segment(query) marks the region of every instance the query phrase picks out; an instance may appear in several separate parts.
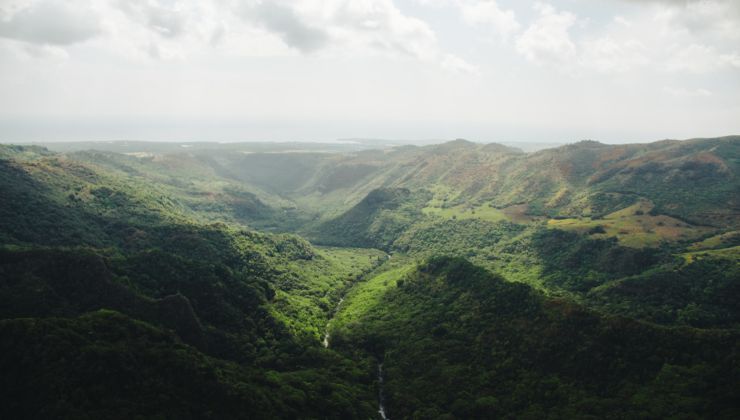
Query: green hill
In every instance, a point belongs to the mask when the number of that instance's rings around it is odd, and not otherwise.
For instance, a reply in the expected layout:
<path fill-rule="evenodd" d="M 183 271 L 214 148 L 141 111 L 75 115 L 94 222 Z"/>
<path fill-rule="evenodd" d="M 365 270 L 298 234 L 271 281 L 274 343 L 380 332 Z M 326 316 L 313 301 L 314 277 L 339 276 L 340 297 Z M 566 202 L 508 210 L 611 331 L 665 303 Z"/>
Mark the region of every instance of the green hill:
<path fill-rule="evenodd" d="M 372 191 L 358 204 L 338 218 L 325 222 L 317 227 L 314 232 L 308 234 L 318 243 L 325 243 L 330 245 L 372 247 L 384 249 L 388 249 L 397 237 L 416 220 L 422 216 L 420 208 L 429 197 L 424 192 L 413 194 L 407 189 L 377 189 Z"/>
<path fill-rule="evenodd" d="M 419 147 L 399 147 L 380 152 L 371 150 L 340 154 L 275 153 L 217 154 L 220 166 L 229 170 L 237 179 L 257 183 L 260 187 L 292 200 L 299 206 L 333 215 L 337 209 L 347 209 L 360 202 L 372 189 L 389 188 L 425 189 L 435 193 L 436 206 L 466 205 L 475 208 L 488 205 L 501 209 L 526 203 L 526 211 L 533 215 L 551 217 L 604 216 L 642 200 L 653 202 L 655 213 L 677 217 L 693 224 L 725 227 L 738 225 L 737 210 L 740 206 L 736 192 L 740 152 L 740 136 L 719 138 L 656 142 L 647 144 L 610 145 L 587 141 L 529 154 L 497 144 L 482 145 L 459 140 L 439 145 Z M 200 156 L 209 153 L 195 152 Z"/>
<path fill-rule="evenodd" d="M 7 368 L 22 356 L 25 363 L 4 371 L 7 384 L 17 383 L 22 395 L 49 375 L 54 379 L 37 390 L 36 395 L 59 395 L 61 389 L 75 394 L 58 400 L 15 399 L 13 393 L 3 395 L 3 417 L 34 417 L 77 418 L 81 415 L 120 418 L 178 413 L 194 418 L 232 416 L 251 418 L 257 413 L 293 419 L 299 413 L 336 413 L 336 418 L 367 418 L 373 411 L 372 382 L 352 362 L 321 348 L 321 336 L 341 290 L 384 255 L 373 250 L 318 250 L 297 236 L 260 234 L 235 225 L 204 222 L 208 218 L 180 202 L 165 183 L 152 183 L 80 160 L 23 149 L 0 161 L 0 186 L 4 199 L 0 205 L 3 246 L 0 250 L 0 313 L 5 322 L 3 364 Z M 84 337 L 88 322 L 101 323 L 101 336 Z M 125 315 L 89 315 L 112 310 Z M 303 386 L 308 384 L 323 384 L 312 392 Z M 199 386 L 212 386 L 208 392 L 195 393 Z M 223 383 L 213 375 L 223 375 L 233 378 Z M 171 401 L 155 409 L 159 397 Z M 175 411 L 171 408 L 183 400 L 190 401 Z M 141 339 L 131 328 L 142 325 Z M 57 334 L 73 341 L 53 341 Z M 176 361 L 168 362 L 173 353 L 182 353 Z M 129 367 L 124 360 L 140 360 Z M 35 370 L 49 372 L 36 378 Z M 105 336 L 107 330 L 123 332 Z"/>
<path fill-rule="evenodd" d="M 740 413 L 735 394 L 739 386 L 740 260 L 737 249 L 740 220 L 740 137 L 607 146 L 590 140 L 530 154 L 501 145 L 458 140 L 438 145 L 366 149 L 367 145 L 171 144 L 125 142 L 59 145 L 56 152 L 37 146 L 0 145 L 0 364 L 3 372 L 0 418 L 377 418 L 380 403 L 391 418 L 736 418 Z"/>
<path fill-rule="evenodd" d="M 383 388 L 388 416 L 392 418 L 646 418 L 688 417 L 732 418 L 740 414 L 740 408 L 734 395 L 739 380 L 737 358 L 739 336 L 737 331 L 664 328 L 623 318 L 604 316 L 563 300 L 548 299 L 524 285 L 509 283 L 461 258 L 432 258 L 422 264 L 374 278 L 350 294 L 333 327 L 334 346 L 365 352 L 377 358 L 383 369 Z"/>

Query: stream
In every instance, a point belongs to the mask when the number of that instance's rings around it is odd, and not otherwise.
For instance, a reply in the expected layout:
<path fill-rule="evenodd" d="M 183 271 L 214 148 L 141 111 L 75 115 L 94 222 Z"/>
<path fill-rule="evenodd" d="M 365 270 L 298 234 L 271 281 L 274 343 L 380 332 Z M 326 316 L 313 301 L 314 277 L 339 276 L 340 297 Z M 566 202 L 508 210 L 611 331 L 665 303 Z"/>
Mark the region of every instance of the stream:
<path fill-rule="evenodd" d="M 326 327 L 326 331 L 323 338 L 322 342 L 324 347 L 327 348 L 329 347 L 329 341 L 330 337 L 329 328 L 333 319 L 333 317 L 327 322 Z M 339 309 L 344 300 L 344 297 L 341 297 L 335 308 L 334 313 L 338 312 Z"/>
<path fill-rule="evenodd" d="M 384 378 L 383 377 L 383 363 L 378 363 L 378 412 L 380 416 L 384 420 L 389 420 L 386 414 L 385 405 L 385 399 L 383 389 Z M 326 328 L 327 330 L 323 338 L 322 342 L 324 347 L 328 349 L 330 342 L 329 343 L 330 336 L 329 331 L 329 327 L 331 323 L 331 320 L 327 323 Z M 335 314 L 339 309 L 344 300 L 345 299 L 341 297 L 335 309 Z"/>
<path fill-rule="evenodd" d="M 389 420 L 386 414 L 385 405 L 384 406 L 385 399 L 383 389 L 383 384 L 384 380 L 383 375 L 383 363 L 378 363 L 378 412 L 382 420 Z M 327 330 L 323 338 L 322 342 L 324 347 L 328 348 L 330 343 L 329 340 L 330 338 L 329 329 L 331 322 L 331 320 L 327 323 L 326 328 Z M 335 309 L 335 314 L 339 309 L 344 300 L 345 299 L 341 297 Z"/>
<path fill-rule="evenodd" d="M 378 396 L 379 406 L 378 412 L 383 420 L 388 420 L 385 410 L 385 399 L 383 391 L 383 364 L 379 362 L 378 367 Z"/>
<path fill-rule="evenodd" d="M 385 399 L 383 389 L 383 363 L 378 363 L 378 412 L 382 420 L 389 420 L 386 414 Z M 330 336 L 329 329 L 335 314 L 339 311 L 340 307 L 344 301 L 344 297 L 341 297 L 335 308 L 332 316 L 326 324 L 326 331 L 323 337 L 322 343 L 325 348 L 328 348 L 330 344 Z M 390 260 L 391 255 L 386 255 L 386 260 Z"/>
<path fill-rule="evenodd" d="M 329 341 L 330 339 L 329 328 L 333 319 L 334 315 L 338 312 L 340 307 L 344 300 L 344 296 L 342 296 L 338 302 L 333 312 L 331 317 L 326 325 L 326 331 L 323 338 L 322 343 L 325 348 L 328 348 L 330 343 Z M 367 272 L 365 272 L 356 279 L 358 282 Z M 386 261 L 391 258 L 391 254 L 386 254 Z M 382 265 L 382 263 L 376 265 L 373 269 L 378 267 L 378 265 Z M 371 271 L 373 270 L 368 270 L 368 272 Z"/>

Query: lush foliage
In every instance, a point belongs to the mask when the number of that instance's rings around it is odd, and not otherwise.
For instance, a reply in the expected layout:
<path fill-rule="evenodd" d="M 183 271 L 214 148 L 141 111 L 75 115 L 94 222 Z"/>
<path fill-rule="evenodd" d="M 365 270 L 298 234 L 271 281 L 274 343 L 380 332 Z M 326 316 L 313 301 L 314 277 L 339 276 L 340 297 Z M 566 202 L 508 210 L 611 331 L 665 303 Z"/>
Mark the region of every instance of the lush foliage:
<path fill-rule="evenodd" d="M 695 254 L 689 254 L 670 263 L 606 285 L 593 291 L 590 300 L 602 310 L 614 313 L 622 314 L 663 324 L 691 325 L 697 327 L 732 327 L 736 328 L 740 326 L 740 288 L 740 249 L 734 247 L 719 252 L 713 251 L 705 251 Z"/>
<path fill-rule="evenodd" d="M 740 258 L 738 251 L 738 137 L 640 145 L 610 146 L 588 141 L 528 155 L 500 145 L 480 145 L 461 140 L 433 146 L 351 151 L 343 146 L 295 145 L 173 145 L 125 142 L 96 145 L 108 151 L 91 151 L 88 144 L 56 145 L 64 154 L 30 146 L 0 146 L 0 367 L 3 373 L 0 418 L 374 418 L 381 392 L 390 418 L 739 418 Z M 383 365 L 384 381 L 378 381 L 378 363 Z"/>
<path fill-rule="evenodd" d="M 390 418 L 597 418 L 662 418 L 674 416 L 731 418 L 740 414 L 740 408 L 734 395 L 739 380 L 737 360 L 739 337 L 737 332 L 705 332 L 688 329 L 666 329 L 621 318 L 604 317 L 562 300 L 547 300 L 524 285 L 509 283 L 459 258 L 434 258 L 419 266 L 385 273 L 370 281 L 372 285 L 348 297 L 349 302 L 341 312 L 334 331 L 335 345 L 365 350 L 383 362 L 387 408 Z"/>
<path fill-rule="evenodd" d="M 3 395 L 4 417 L 132 418 L 163 413 L 190 418 L 254 417 L 257 413 L 270 417 L 324 416 L 327 412 L 339 418 L 367 418 L 373 412 L 374 394 L 368 368 L 321 347 L 321 336 L 342 290 L 384 258 L 382 251 L 317 249 L 296 236 L 261 234 L 223 223 L 206 223 L 159 190 L 161 184 L 150 185 L 80 162 L 22 151 L 24 155 L 1 161 L 3 201 L 1 222 L 4 246 L 0 252 L 0 318 L 8 319 L 4 333 L 3 367 L 11 367 L 21 356 L 25 362 L 4 370 L 7 384 L 16 383 L 23 397 L 11 404 L 15 394 Z M 30 399 L 56 395 L 63 395 L 59 401 Z"/>

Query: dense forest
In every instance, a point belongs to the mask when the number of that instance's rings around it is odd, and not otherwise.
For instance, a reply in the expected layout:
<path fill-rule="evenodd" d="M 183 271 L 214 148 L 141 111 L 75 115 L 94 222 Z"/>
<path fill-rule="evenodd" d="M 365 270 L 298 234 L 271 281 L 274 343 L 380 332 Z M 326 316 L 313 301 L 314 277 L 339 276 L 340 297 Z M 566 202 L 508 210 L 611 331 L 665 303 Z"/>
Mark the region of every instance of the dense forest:
<path fill-rule="evenodd" d="M 404 419 L 483 418 L 740 418 L 740 136 L 607 146 L 590 140 L 528 154 L 511 147 L 458 140 L 438 145 L 382 148 L 315 145 L 245 144 L 63 143 L 34 146 L 0 145 L 0 350 L 1 418 L 136 418 L 381 418 Z"/>

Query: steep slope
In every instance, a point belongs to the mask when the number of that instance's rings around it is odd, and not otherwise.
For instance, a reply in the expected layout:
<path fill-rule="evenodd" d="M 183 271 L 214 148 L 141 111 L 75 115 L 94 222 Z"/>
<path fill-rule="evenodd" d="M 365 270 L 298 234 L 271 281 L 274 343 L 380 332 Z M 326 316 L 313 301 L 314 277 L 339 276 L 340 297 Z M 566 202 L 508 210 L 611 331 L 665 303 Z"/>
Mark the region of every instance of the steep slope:
<path fill-rule="evenodd" d="M 364 151 L 342 154 L 314 154 L 296 153 L 232 155 L 218 154 L 219 165 L 238 175 L 238 179 L 259 183 L 261 187 L 294 201 L 303 209 L 323 212 L 325 217 L 332 217 L 358 203 L 373 189 L 390 188 L 424 189 L 434 192 L 437 206 L 451 207 L 464 205 L 476 208 L 487 206 L 503 209 L 524 203 L 529 214 L 552 217 L 603 216 L 643 200 L 651 202 L 656 213 L 677 217 L 693 224 L 737 228 L 740 203 L 737 192 L 740 150 L 740 136 L 720 138 L 657 142 L 646 144 L 605 145 L 591 140 L 528 154 L 496 144 L 484 145 L 458 140 L 439 145 L 419 147 L 407 146 L 381 151 Z"/>
<path fill-rule="evenodd" d="M 500 274 L 508 280 L 525 283 L 553 296 L 567 297 L 593 309 L 669 325 L 689 325 L 708 328 L 736 326 L 740 301 L 734 291 L 740 286 L 737 270 L 740 260 L 736 252 L 731 252 L 734 236 L 726 234 L 695 243 L 688 237 L 673 238 L 661 232 L 661 226 L 651 233 L 635 232 L 625 236 L 621 233 L 627 221 L 617 216 L 592 222 L 575 219 L 583 228 L 571 229 L 568 220 L 552 220 L 548 223 L 540 222 L 516 223 L 503 219 L 489 220 L 472 212 L 463 217 L 444 218 L 434 214 L 425 216 L 419 212 L 420 203 L 406 198 L 404 212 L 386 208 L 382 216 L 375 212 L 366 212 L 367 205 L 358 205 L 345 215 L 327 223 L 317 238 L 330 241 L 334 238 L 353 238 L 357 241 L 379 239 L 379 232 L 387 235 L 374 246 L 381 246 L 389 252 L 417 260 L 437 255 L 460 256 Z M 726 238 L 715 240 L 719 249 L 685 252 L 701 243 L 713 243 L 714 238 Z M 611 223 L 620 223 L 616 236 L 610 235 Z M 653 216 L 661 220 L 670 220 L 664 216 Z"/>
<path fill-rule="evenodd" d="M 734 396 L 739 380 L 737 358 L 740 335 L 736 331 L 681 329 L 668 329 L 621 318 L 604 317 L 563 300 L 546 299 L 525 285 L 510 283 L 462 259 L 444 257 L 383 273 L 363 284 L 350 294 L 333 324 L 333 346 L 348 351 L 368 352 L 382 362 L 385 407 L 390 418 L 662 418 L 674 416 L 732 418 L 740 414 L 740 406 Z"/>
<path fill-rule="evenodd" d="M 240 178 L 220 164 L 217 157 L 210 154 L 197 155 L 191 152 L 178 152 L 167 154 L 138 153 L 131 155 L 93 151 L 80 151 L 64 155 L 74 160 L 114 175 L 150 185 L 157 185 L 169 198 L 177 203 L 190 217 L 203 221 L 216 221 L 235 222 L 265 229 L 272 229 L 284 226 L 290 227 L 292 218 L 300 219 L 303 215 L 295 212 L 295 204 L 260 188 L 255 184 Z"/>
<path fill-rule="evenodd" d="M 132 155 L 90 151 L 55 153 L 39 147 L 0 146 L 0 329 L 5 386 L 18 382 L 18 392 L 5 394 L 0 417 L 133 417 L 172 413 L 185 418 L 255 417 L 373 418 L 380 384 L 390 418 L 561 417 L 657 418 L 674 416 L 732 418 L 740 414 L 732 392 L 740 382 L 737 363 L 740 311 L 737 242 L 739 137 L 612 146 L 589 141 L 529 154 L 497 144 L 484 145 L 458 140 L 440 145 L 331 153 L 243 151 L 238 147 L 169 147 Z M 244 227 L 303 233 L 316 244 L 384 249 L 318 248 L 294 234 L 265 234 Z M 377 383 L 378 362 L 383 362 L 383 384 Z M 321 346 L 328 327 L 331 346 Z"/>
<path fill-rule="evenodd" d="M 407 148 L 376 157 L 406 154 L 405 159 L 419 159 L 421 168 L 411 179 L 397 178 L 391 185 L 419 185 L 418 189 L 408 188 L 403 200 L 396 196 L 383 210 L 371 208 L 365 199 L 342 214 L 316 226 L 309 237 L 329 242 L 351 238 L 359 242 L 384 235 L 382 240 L 368 243 L 418 258 L 439 255 L 462 256 L 504 275 L 508 280 L 525 282 L 545 292 L 577 299 L 584 304 L 653 321 L 659 318 L 647 316 L 638 294 L 622 294 L 618 306 L 603 303 L 601 294 L 591 292 L 606 285 L 653 270 L 676 280 L 674 259 L 705 242 L 715 241 L 721 247 L 729 246 L 738 222 L 739 185 L 737 176 L 740 137 L 683 141 L 666 141 L 643 145 L 610 146 L 590 141 L 525 155 L 494 147 L 457 142 L 426 148 Z M 666 300 L 662 311 L 672 323 L 678 323 L 677 313 L 704 301 L 701 312 L 717 322 L 700 324 L 722 326 L 734 319 L 732 303 L 718 304 L 718 288 L 709 300 L 699 297 L 697 287 L 689 287 L 692 292 L 680 299 Z M 482 164 L 488 147 L 500 164 L 496 166 Z M 731 290 L 737 282 L 729 277 L 719 282 Z M 368 197 L 389 189 L 372 190 Z M 729 257 L 730 264 L 737 264 L 737 258 Z M 437 165 L 435 158 L 446 163 Z"/>
<path fill-rule="evenodd" d="M 373 414 L 374 396 L 366 369 L 322 347 L 321 338 L 331 310 L 345 287 L 380 260 L 382 252 L 358 249 L 349 257 L 346 251 L 318 250 L 297 236 L 260 234 L 226 223 L 204 223 L 191 207 L 182 206 L 166 184 L 150 182 L 65 156 L 24 148 L 6 151 L 0 161 L 0 190 L 5 198 L 0 204 L 0 289 L 4 382 L 19 384 L 18 394 L 3 394 L 1 418 L 35 417 L 76 418 L 99 415 L 112 418 L 126 418 L 176 412 L 187 418 L 227 417 L 252 418 L 257 414 L 269 417 L 324 416 L 330 412 L 336 418 L 367 418 Z M 39 385 L 33 374 L 38 371 L 49 371 L 49 382 Z M 177 409 L 173 407 L 183 400 L 191 401 Z M 194 393 L 199 384 L 205 392 Z M 63 390 L 76 390 L 70 397 Z M 16 360 L 24 361 L 11 369 Z"/>
<path fill-rule="evenodd" d="M 115 312 L 103 310 L 72 318 L 33 318 L 0 320 L 0 367 L 3 372 L 0 383 L 5 390 L 0 397 L 0 414 L 5 418 L 114 419 L 147 418 L 181 418 L 185 419 L 222 418 L 246 419 L 257 418 L 370 418 L 373 412 L 372 405 L 358 401 L 357 387 L 366 379 L 347 360 L 328 352 L 310 351 L 300 359 L 304 367 L 285 372 L 250 366 L 210 357 L 183 343 L 173 334 Z M 373 394 L 365 394 L 365 399 L 372 402 Z"/>
<path fill-rule="evenodd" d="M 647 271 L 615 281 L 594 289 L 590 292 L 589 301 L 602 311 L 619 314 L 663 324 L 676 324 L 707 328 L 713 327 L 736 328 L 740 327 L 740 257 L 740 247 L 737 246 L 718 250 L 710 250 L 687 253 L 677 256 L 674 261 Z"/>
<path fill-rule="evenodd" d="M 318 226 L 313 232 L 309 233 L 309 237 L 318 243 L 324 243 L 332 245 L 366 247 L 388 249 L 398 236 L 422 215 L 420 209 L 429 198 L 429 194 L 422 192 L 413 194 L 407 189 L 377 189 L 372 191 L 359 203 L 341 216 Z"/>
<path fill-rule="evenodd" d="M 338 216 L 360 202 L 374 189 L 387 188 L 425 189 L 434 193 L 429 210 L 498 209 L 546 217 L 601 217 L 640 202 L 647 202 L 654 214 L 672 216 L 694 225 L 708 225 L 720 228 L 737 228 L 740 199 L 737 194 L 740 148 L 740 136 L 722 138 L 656 142 L 647 144 L 608 145 L 587 141 L 528 154 L 497 144 L 482 145 L 461 140 L 423 147 L 406 146 L 383 150 L 365 150 L 345 153 L 263 152 L 198 148 L 184 152 L 176 151 L 143 153 L 127 157 L 113 153 L 76 152 L 71 157 L 169 186 L 169 195 L 177 198 L 180 204 L 216 219 L 231 212 L 233 220 L 265 228 L 294 230 L 318 217 L 324 221 Z"/>

